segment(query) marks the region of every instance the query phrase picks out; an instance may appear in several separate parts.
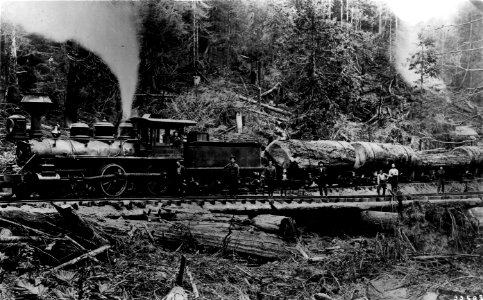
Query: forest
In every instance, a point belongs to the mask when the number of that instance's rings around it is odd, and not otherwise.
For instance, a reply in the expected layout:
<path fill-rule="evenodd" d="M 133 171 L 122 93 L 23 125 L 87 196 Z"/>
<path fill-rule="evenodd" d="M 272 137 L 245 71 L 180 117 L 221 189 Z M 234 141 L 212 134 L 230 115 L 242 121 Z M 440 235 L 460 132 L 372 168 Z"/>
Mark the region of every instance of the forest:
<path fill-rule="evenodd" d="M 168 118 L 191 119 L 198 122 L 197 130 L 226 133 L 234 128 L 236 112 L 243 114 L 245 134 L 267 141 L 284 136 L 307 139 L 359 140 L 414 144 L 422 140 L 447 142 L 455 139 L 456 126 L 467 125 L 481 133 L 481 120 L 483 60 L 482 20 L 481 11 L 471 2 L 462 2 L 450 20 L 431 20 L 414 25 L 404 23 L 385 3 L 363 0 L 211 0 L 184 1 L 158 0 L 154 1 L 125 2 L 135 13 L 136 36 L 139 48 L 139 66 L 133 103 L 133 114 L 156 113 Z M 24 94 L 31 92 L 48 93 L 56 105 L 44 121 L 48 124 L 61 123 L 65 128 L 74 121 L 92 122 L 105 119 L 118 124 L 122 118 L 119 81 L 104 60 L 74 39 L 57 42 L 38 34 L 33 34 L 3 18 L 1 26 L 0 53 L 0 101 L 8 107 L 18 104 Z"/>

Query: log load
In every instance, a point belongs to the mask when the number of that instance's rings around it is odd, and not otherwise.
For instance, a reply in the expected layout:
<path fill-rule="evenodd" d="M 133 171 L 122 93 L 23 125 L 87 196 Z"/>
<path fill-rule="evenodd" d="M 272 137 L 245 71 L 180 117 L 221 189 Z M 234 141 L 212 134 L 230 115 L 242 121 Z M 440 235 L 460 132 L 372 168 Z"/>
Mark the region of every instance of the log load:
<path fill-rule="evenodd" d="M 398 165 L 406 165 L 411 164 L 411 162 L 416 155 L 415 151 L 411 147 L 394 144 L 379 143 L 359 142 L 350 143 L 354 147 L 356 155 L 356 160 L 354 166 L 355 170 L 364 166 L 369 167 L 386 166 L 391 163 L 394 163 Z"/>
<path fill-rule="evenodd" d="M 458 154 L 465 155 L 470 158 L 472 164 L 482 164 L 483 162 L 483 148 L 474 146 L 463 146 L 455 148 L 452 152 L 452 153 Z"/>
<path fill-rule="evenodd" d="M 332 167 L 341 167 L 351 169 L 353 168 L 356 158 L 355 150 L 349 143 L 342 141 L 330 141 L 326 140 L 316 141 L 288 140 L 285 141 L 277 140 L 268 145 L 265 151 L 275 162 L 277 165 L 288 168 L 294 161 L 300 168 L 317 167 L 318 162 L 321 161 L 325 164 Z"/>
<path fill-rule="evenodd" d="M 413 161 L 413 165 L 421 167 L 434 167 L 432 168 L 443 166 L 441 167 L 463 166 L 467 166 L 471 164 L 472 158 L 465 152 L 460 152 L 450 151 L 452 152 L 440 153 L 424 153 L 426 154 L 418 153 Z"/>

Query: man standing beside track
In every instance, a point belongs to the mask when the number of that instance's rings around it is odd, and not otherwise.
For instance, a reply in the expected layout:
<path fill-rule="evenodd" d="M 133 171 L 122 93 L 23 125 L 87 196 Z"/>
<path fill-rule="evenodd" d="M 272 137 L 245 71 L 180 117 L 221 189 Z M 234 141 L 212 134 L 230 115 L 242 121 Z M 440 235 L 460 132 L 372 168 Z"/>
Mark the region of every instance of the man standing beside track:
<path fill-rule="evenodd" d="M 276 181 L 276 169 L 271 160 L 269 160 L 268 165 L 264 170 L 263 173 L 265 179 L 266 185 L 267 183 L 268 195 L 269 197 L 273 197 L 273 193 Z"/>
<path fill-rule="evenodd" d="M 230 160 L 230 162 L 223 168 L 228 171 L 228 179 L 229 191 L 231 196 L 235 196 L 237 193 L 238 181 L 239 171 L 239 167 L 237 163 L 236 164 L 236 159 L 234 155 L 231 155 Z"/>
<path fill-rule="evenodd" d="M 445 182 L 445 171 L 442 166 L 441 166 L 439 170 L 436 173 L 438 180 L 437 193 L 439 193 L 441 189 L 441 192 L 443 194 L 444 194 Z"/>
<path fill-rule="evenodd" d="M 396 170 L 395 164 L 392 164 L 392 168 L 389 171 L 389 178 L 391 185 L 391 189 L 394 195 L 395 193 L 396 195 L 398 188 L 398 182 L 399 172 L 397 168 Z"/>
<path fill-rule="evenodd" d="M 319 162 L 318 165 L 318 169 L 316 175 L 316 183 L 317 183 L 320 195 L 321 196 L 323 195 L 322 191 L 324 191 L 325 196 L 327 197 L 328 193 L 327 186 L 327 176 L 328 178 L 327 170 L 324 166 L 323 162 Z"/>
<path fill-rule="evenodd" d="M 383 174 L 382 168 L 377 175 L 377 192 L 378 196 L 380 195 L 380 191 L 382 188 L 383 192 L 383 197 L 385 198 L 386 191 L 387 185 L 387 178 L 388 174 L 384 173 Z"/>
<path fill-rule="evenodd" d="M 179 196 L 183 196 L 185 191 L 185 176 L 186 172 L 185 171 L 185 167 L 182 165 L 180 160 L 179 159 L 176 163 L 176 192 Z"/>

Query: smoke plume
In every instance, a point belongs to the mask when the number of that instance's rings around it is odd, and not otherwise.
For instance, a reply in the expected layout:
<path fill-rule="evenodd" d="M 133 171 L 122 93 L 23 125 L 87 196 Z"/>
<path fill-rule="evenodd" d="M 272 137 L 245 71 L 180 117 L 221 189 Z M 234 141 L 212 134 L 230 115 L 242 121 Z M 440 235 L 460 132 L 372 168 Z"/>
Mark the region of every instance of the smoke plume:
<path fill-rule="evenodd" d="M 73 40 L 97 55 L 106 63 L 118 80 L 121 94 L 123 118 L 130 118 L 132 103 L 137 84 L 139 57 L 139 50 L 135 19 L 135 8 L 133 2 L 118 1 L 6 1 L 0 4 L 5 21 L 18 25 L 28 32 L 38 34 L 57 42 L 64 42 L 68 40 Z"/>

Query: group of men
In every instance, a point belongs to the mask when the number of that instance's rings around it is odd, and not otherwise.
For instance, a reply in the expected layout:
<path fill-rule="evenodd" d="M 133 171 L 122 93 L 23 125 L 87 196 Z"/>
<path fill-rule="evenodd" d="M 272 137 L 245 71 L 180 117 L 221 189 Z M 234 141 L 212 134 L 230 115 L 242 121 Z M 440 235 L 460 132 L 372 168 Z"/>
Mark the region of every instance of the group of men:
<path fill-rule="evenodd" d="M 391 192 L 395 195 L 398 189 L 399 175 L 399 171 L 393 163 L 388 173 L 384 173 L 382 169 L 377 173 L 377 193 L 379 196 L 382 190 L 382 196 L 386 196 L 387 183 L 391 184 Z M 232 197 L 237 194 L 240 167 L 236 162 L 236 158 L 232 155 L 228 164 L 224 168 L 227 173 L 227 180 L 229 189 L 229 193 Z M 277 182 L 277 170 L 272 161 L 269 161 L 262 173 L 262 177 L 267 187 L 269 197 L 273 195 Z M 321 196 L 328 196 L 328 173 L 327 169 L 322 162 L 318 162 L 318 167 L 313 178 L 318 187 Z M 176 172 L 177 178 L 176 177 L 177 192 L 181 194 L 183 193 L 183 189 L 185 173 L 185 168 L 178 160 Z M 283 168 L 280 185 L 281 191 L 281 195 L 287 195 L 287 190 L 289 185 L 289 181 L 286 168 Z M 442 167 L 436 172 L 438 179 L 438 194 L 440 191 L 444 194 L 444 183 L 445 172 Z"/>
<path fill-rule="evenodd" d="M 399 171 L 396 167 L 395 164 L 392 164 L 391 168 L 388 173 L 383 173 L 382 169 L 378 171 L 377 178 L 377 194 L 380 195 L 380 193 L 381 189 L 383 193 L 383 197 L 385 197 L 386 193 L 387 185 L 388 181 L 391 185 L 391 190 L 393 194 L 397 194 L 396 193 L 398 189 L 399 175 Z"/>

